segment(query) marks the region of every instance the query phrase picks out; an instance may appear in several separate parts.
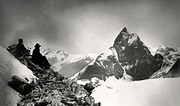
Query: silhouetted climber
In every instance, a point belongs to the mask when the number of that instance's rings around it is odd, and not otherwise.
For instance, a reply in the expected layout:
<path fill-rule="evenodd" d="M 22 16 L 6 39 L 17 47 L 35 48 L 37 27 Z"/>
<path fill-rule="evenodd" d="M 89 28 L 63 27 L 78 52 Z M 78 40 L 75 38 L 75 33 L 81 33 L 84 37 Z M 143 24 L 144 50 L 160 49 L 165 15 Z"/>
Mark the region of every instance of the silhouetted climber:
<path fill-rule="evenodd" d="M 46 57 L 44 56 L 40 53 L 40 47 L 42 46 L 37 43 L 34 47 L 36 48 L 33 50 L 32 58 L 32 62 L 38 65 L 42 68 L 45 69 L 49 69 L 51 65 L 49 63 Z"/>
<path fill-rule="evenodd" d="M 24 56 L 26 54 L 27 50 L 24 45 L 23 42 L 24 44 L 23 39 L 19 39 L 18 42 L 17 46 L 16 44 L 15 56 L 16 58 Z"/>

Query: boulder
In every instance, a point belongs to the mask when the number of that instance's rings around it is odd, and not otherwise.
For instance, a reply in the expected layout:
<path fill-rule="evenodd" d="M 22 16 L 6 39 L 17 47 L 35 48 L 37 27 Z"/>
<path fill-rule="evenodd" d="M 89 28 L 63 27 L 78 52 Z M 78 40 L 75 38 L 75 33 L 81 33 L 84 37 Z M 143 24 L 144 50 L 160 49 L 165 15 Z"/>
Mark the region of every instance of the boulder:
<path fill-rule="evenodd" d="M 22 95 L 25 95 L 31 92 L 34 86 L 33 85 L 29 83 L 25 80 L 15 75 L 10 79 L 12 80 L 8 82 L 8 85 L 14 89 L 14 90 L 18 92 Z"/>
<path fill-rule="evenodd" d="M 86 83 L 84 86 L 84 88 L 90 95 L 92 92 L 95 87 L 90 83 Z"/>

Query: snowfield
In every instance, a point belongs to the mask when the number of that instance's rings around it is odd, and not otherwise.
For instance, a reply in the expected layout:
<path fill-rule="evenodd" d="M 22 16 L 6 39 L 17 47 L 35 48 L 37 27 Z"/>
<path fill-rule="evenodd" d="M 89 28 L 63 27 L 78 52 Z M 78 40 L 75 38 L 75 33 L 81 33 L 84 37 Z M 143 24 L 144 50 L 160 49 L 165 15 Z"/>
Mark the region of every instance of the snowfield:
<path fill-rule="evenodd" d="M 7 85 L 7 82 L 10 81 L 11 77 L 14 75 L 16 75 L 24 79 L 26 78 L 30 81 L 33 79 L 31 78 L 35 78 L 35 77 L 31 71 L 32 70 L 29 70 L 26 66 L 22 64 L 10 54 L 7 50 L 0 46 L 0 106 L 17 106 L 17 103 L 20 99 L 17 92 L 15 91 Z"/>
<path fill-rule="evenodd" d="M 179 102 L 180 94 L 180 80 L 179 78 L 169 79 L 154 79 L 141 81 L 127 82 L 120 80 L 116 80 L 115 78 L 111 77 L 107 80 L 107 81 L 102 83 L 101 86 L 97 87 L 92 94 L 96 101 L 101 102 L 101 105 L 104 106 L 180 106 L 180 100 Z"/>

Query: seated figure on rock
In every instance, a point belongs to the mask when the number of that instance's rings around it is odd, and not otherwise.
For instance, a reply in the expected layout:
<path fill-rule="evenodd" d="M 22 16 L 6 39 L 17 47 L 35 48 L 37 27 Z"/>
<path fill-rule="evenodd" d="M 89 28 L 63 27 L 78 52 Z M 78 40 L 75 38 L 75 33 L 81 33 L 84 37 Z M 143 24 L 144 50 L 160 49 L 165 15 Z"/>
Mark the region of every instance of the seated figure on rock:
<path fill-rule="evenodd" d="M 49 69 L 51 65 L 49 63 L 46 57 L 44 56 L 40 53 L 40 49 L 41 45 L 37 43 L 34 47 L 36 48 L 33 50 L 32 58 L 32 62 L 38 65 L 42 68 L 45 69 Z"/>

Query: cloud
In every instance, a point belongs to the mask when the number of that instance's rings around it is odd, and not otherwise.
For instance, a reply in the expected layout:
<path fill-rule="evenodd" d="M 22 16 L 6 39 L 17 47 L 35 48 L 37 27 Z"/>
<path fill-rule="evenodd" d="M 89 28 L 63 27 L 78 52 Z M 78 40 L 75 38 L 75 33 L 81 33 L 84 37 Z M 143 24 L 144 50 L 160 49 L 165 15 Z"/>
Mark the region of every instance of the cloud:
<path fill-rule="evenodd" d="M 54 1 L 46 0 L 19 0 L 15 1 L 9 0 L 2 0 L 0 4 L 1 4 L 1 8 L 0 13 L 2 17 L 0 17 L 0 44 L 5 47 L 13 43 L 16 43 L 19 37 L 23 38 L 25 42 L 28 46 L 33 46 L 35 42 L 40 42 L 44 48 L 49 47 L 47 48 L 55 49 L 59 48 L 64 49 L 72 53 L 102 52 L 111 46 L 115 38 L 121 29 L 125 26 L 132 32 L 137 33 L 140 37 L 147 45 L 154 46 L 158 46 L 162 44 L 169 45 L 175 47 L 179 45 L 180 38 L 178 32 L 180 30 L 179 17 L 180 19 L 179 7 L 179 3 L 180 4 L 178 0 L 170 1 L 167 0 L 163 1 L 157 1 L 153 0 L 151 1 L 137 0 L 123 1 L 119 1 L 85 0 L 74 0 L 76 1 L 68 0 L 67 1 L 61 0 L 52 0 Z"/>

